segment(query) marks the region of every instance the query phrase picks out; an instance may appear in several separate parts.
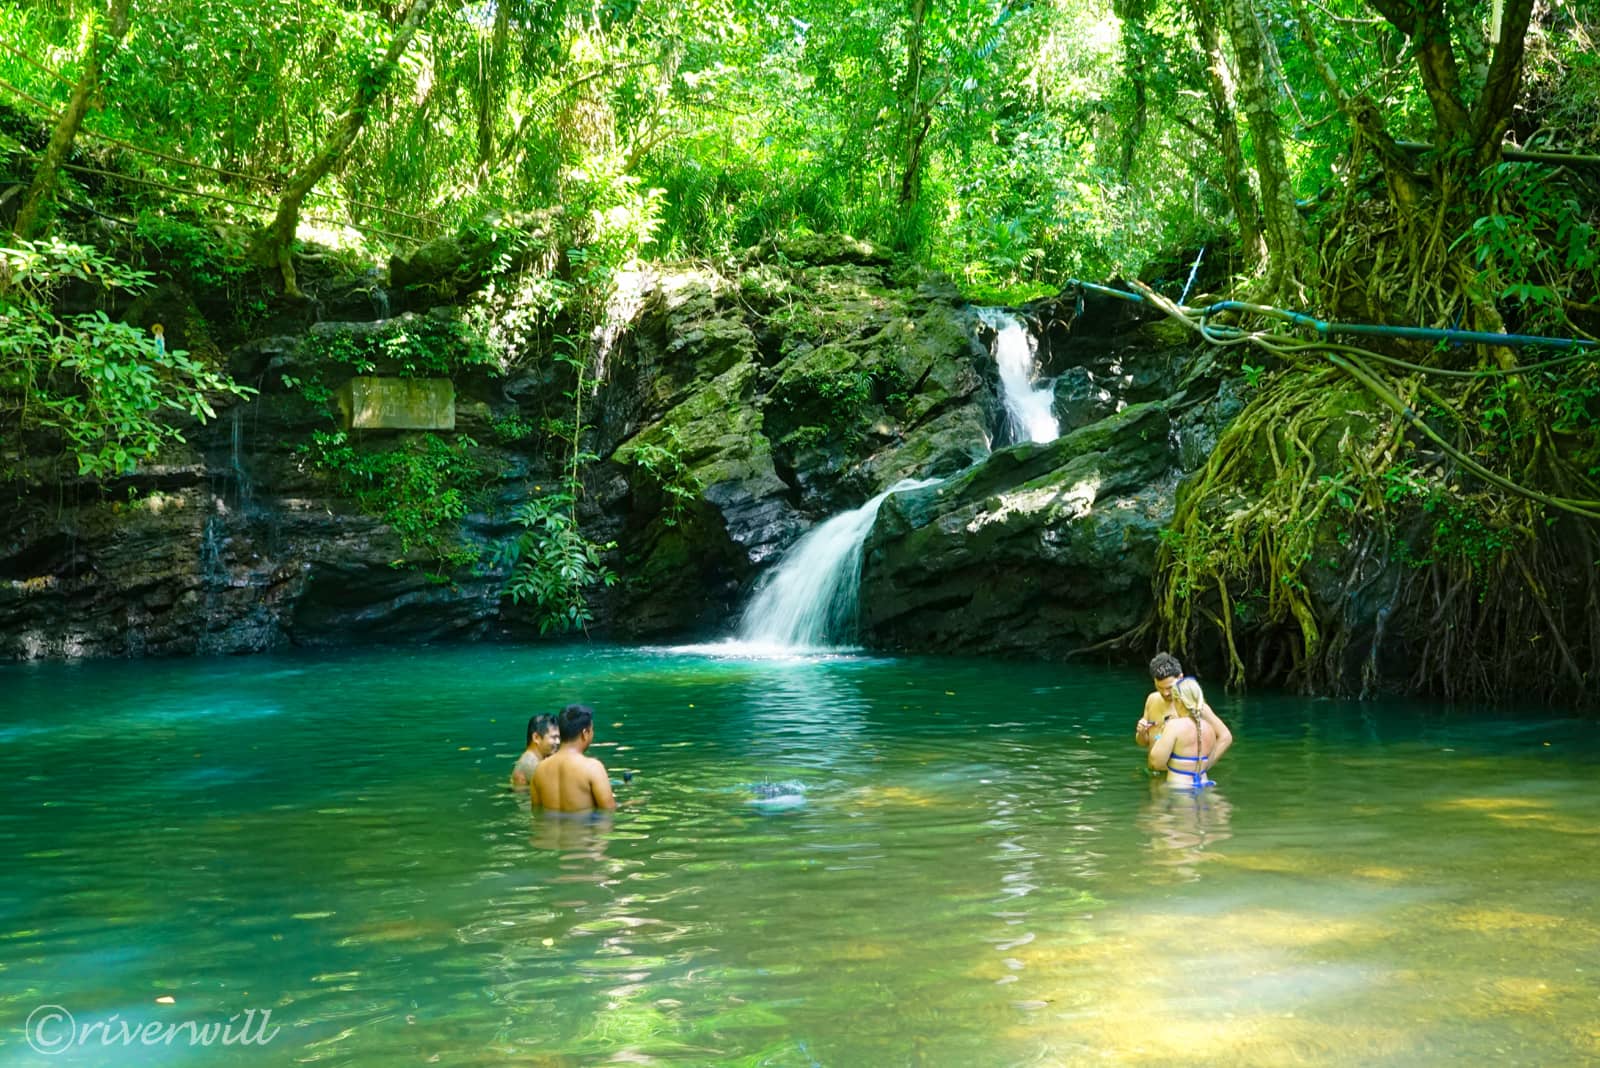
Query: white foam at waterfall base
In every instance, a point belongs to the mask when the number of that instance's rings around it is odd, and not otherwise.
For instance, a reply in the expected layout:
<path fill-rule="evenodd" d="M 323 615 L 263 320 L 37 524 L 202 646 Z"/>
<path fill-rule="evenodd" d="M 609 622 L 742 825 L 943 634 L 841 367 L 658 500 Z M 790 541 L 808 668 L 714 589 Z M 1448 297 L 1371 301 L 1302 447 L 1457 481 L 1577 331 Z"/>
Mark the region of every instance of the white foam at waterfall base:
<path fill-rule="evenodd" d="M 1032 337 L 1018 318 L 999 308 L 986 308 L 979 311 L 979 317 L 997 333 L 993 348 L 1002 388 L 1002 395 L 1015 440 L 1042 443 L 1054 441 L 1059 435 L 1059 424 L 1053 413 L 1053 389 L 1047 386 L 1036 389 L 1033 384 L 1035 369 L 1035 352 Z"/>
<path fill-rule="evenodd" d="M 749 655 L 790 655 L 839 649 L 854 639 L 857 620 L 861 556 L 864 542 L 883 502 L 894 492 L 931 486 L 941 480 L 902 480 L 859 508 L 834 517 L 809 531 L 784 554 L 743 614 L 734 645 Z"/>

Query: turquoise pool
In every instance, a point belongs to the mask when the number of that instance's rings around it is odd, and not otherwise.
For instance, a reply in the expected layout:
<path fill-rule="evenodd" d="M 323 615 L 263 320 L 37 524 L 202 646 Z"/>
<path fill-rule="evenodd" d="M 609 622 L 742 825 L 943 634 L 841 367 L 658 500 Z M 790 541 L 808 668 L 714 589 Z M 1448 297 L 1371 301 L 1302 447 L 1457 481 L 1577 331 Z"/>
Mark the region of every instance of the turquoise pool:
<path fill-rule="evenodd" d="M 1600 1060 L 1600 803 L 1593 725 L 1545 714 L 1211 693 L 1239 740 L 1200 800 L 1151 786 L 1130 737 L 1149 680 L 1099 668 L 936 659 L 742 660 L 689 651 L 581 647 L 487 648 L 197 661 L 18 666 L 0 670 L 0 849 L 0 1064 L 671 1065 L 1438 1064 L 1570 1064 Z M 635 775 L 610 823 L 536 817 L 504 785 L 528 716 L 573 700 L 598 708 L 598 757 Z M 251 1044 L 106 1042 L 120 1024 L 216 1023 L 251 1010 L 272 1015 Z M 71 1012 L 74 1038 L 47 1056 L 23 1025 L 41 1004 Z"/>

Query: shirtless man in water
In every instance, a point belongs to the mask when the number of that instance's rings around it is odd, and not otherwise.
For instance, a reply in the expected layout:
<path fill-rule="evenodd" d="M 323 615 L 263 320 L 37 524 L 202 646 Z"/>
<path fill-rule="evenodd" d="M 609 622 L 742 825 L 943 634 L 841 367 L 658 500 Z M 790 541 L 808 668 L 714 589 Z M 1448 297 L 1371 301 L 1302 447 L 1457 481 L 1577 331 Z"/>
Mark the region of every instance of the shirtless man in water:
<path fill-rule="evenodd" d="M 594 739 L 593 710 L 584 705 L 568 705 L 559 715 L 560 748 L 551 756 L 541 761 L 535 770 L 530 786 L 530 798 L 534 804 L 551 811 L 570 812 L 609 811 L 617 808 L 607 771 L 600 760 L 586 756 L 586 750 Z"/>
<path fill-rule="evenodd" d="M 1217 762 L 1232 743 L 1232 733 L 1206 702 L 1197 680 L 1183 677 L 1181 663 L 1168 652 L 1160 652 L 1150 661 L 1150 672 L 1155 690 L 1147 696 L 1142 717 L 1136 727 L 1135 742 L 1148 750 L 1147 761 L 1152 770 L 1167 771 L 1169 784 L 1198 788 L 1210 784 L 1204 771 Z M 1183 766 L 1175 768 L 1171 766 L 1174 760 Z"/>
<path fill-rule="evenodd" d="M 541 714 L 530 718 L 528 725 L 526 749 L 513 768 L 510 781 L 512 789 L 520 791 L 528 789 L 533 774 L 539 763 L 553 754 L 559 746 L 559 736 L 556 716 Z"/>
<path fill-rule="evenodd" d="M 1151 661 L 1149 667 L 1155 690 L 1146 697 L 1143 714 L 1136 727 L 1135 741 L 1141 748 L 1149 748 L 1154 736 L 1160 734 L 1160 726 L 1169 716 L 1176 715 L 1180 711 L 1175 698 L 1175 688 L 1183 675 L 1181 663 L 1169 652 L 1159 652 Z"/>

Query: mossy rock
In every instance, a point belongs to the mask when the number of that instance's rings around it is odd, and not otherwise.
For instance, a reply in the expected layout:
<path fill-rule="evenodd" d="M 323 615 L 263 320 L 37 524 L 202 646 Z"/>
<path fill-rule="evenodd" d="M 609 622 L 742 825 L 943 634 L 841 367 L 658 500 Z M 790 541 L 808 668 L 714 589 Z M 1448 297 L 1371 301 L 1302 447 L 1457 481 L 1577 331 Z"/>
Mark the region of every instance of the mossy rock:
<path fill-rule="evenodd" d="M 703 487 L 771 472 L 770 447 L 764 433 L 762 416 L 753 403 L 758 371 L 753 365 L 743 362 L 713 378 L 674 408 L 662 419 L 619 446 L 613 457 L 626 464 L 640 445 L 651 444 L 670 447 Z"/>
<path fill-rule="evenodd" d="M 888 266 L 892 261 L 892 257 L 887 250 L 870 242 L 843 234 L 831 233 L 827 234 L 791 234 L 778 238 L 775 243 L 777 251 L 790 260 L 818 266 L 845 264 L 863 266 Z"/>
<path fill-rule="evenodd" d="M 947 409 L 872 456 L 864 464 L 863 474 L 867 482 L 876 487 L 885 487 L 905 478 L 950 478 L 983 461 L 988 454 L 987 428 L 983 412 L 974 406 L 954 406 Z"/>
<path fill-rule="evenodd" d="M 839 345 L 826 345 L 810 350 L 789 363 L 767 394 L 765 406 L 770 415 L 771 429 L 779 438 L 802 426 L 819 426 L 843 434 L 859 433 L 858 425 L 872 398 L 872 379 L 856 352 Z"/>
<path fill-rule="evenodd" d="M 426 243 L 406 257 L 392 257 L 389 270 L 392 285 L 409 289 L 430 289 L 439 297 L 450 297 L 468 292 L 486 280 L 494 269 L 514 270 L 546 255 L 551 247 L 559 248 L 560 209 L 489 216 Z"/>
<path fill-rule="evenodd" d="M 763 313 L 770 311 L 782 301 L 797 299 L 796 286 L 785 270 L 779 267 L 765 264 L 755 264 L 740 273 L 738 281 L 740 296 L 756 310 Z"/>
<path fill-rule="evenodd" d="M 927 526 L 938 517 L 999 495 L 1068 489 L 1080 481 L 1094 480 L 1098 491 L 1133 489 L 1153 480 L 1171 464 L 1170 420 L 1164 404 L 1148 403 L 1127 408 L 1123 412 L 1045 444 L 1023 442 L 995 452 L 987 461 L 934 488 L 898 495 L 885 507 L 880 525 L 890 519 L 910 530 Z"/>
<path fill-rule="evenodd" d="M 894 494 L 884 505 L 866 545 L 862 584 L 863 626 L 868 637 L 887 647 L 923 651 L 1059 653 L 1100 642 L 1135 625 L 1150 605 L 1150 581 L 1161 530 L 1172 514 L 1170 420 L 1163 404 L 1138 405 L 1048 444 L 1023 443 L 999 451 L 979 466 L 941 484 Z"/>

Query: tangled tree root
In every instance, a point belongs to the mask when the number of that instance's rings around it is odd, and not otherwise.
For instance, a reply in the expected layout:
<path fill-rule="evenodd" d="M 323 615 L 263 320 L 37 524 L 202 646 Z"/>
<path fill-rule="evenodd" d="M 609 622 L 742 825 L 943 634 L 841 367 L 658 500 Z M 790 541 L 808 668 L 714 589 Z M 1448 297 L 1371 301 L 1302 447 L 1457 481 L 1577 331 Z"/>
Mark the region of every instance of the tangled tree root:
<path fill-rule="evenodd" d="M 1369 694 L 1386 686 L 1456 698 L 1583 701 L 1589 680 L 1600 675 L 1600 493 L 1585 465 L 1600 462 L 1593 419 L 1563 441 L 1549 416 L 1571 398 L 1531 380 L 1526 367 L 1478 369 L 1428 384 L 1433 368 L 1378 352 L 1276 333 L 1220 328 L 1146 290 L 1145 297 L 1216 342 L 1269 353 L 1277 363 L 1254 395 L 1183 490 L 1158 558 L 1155 615 L 1143 633 L 1195 660 L 1225 664 L 1228 684 L 1269 683 L 1322 693 Z M 1592 353 L 1561 388 L 1594 389 Z M 1373 369 L 1385 364 L 1407 372 L 1392 381 Z"/>

